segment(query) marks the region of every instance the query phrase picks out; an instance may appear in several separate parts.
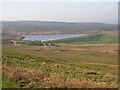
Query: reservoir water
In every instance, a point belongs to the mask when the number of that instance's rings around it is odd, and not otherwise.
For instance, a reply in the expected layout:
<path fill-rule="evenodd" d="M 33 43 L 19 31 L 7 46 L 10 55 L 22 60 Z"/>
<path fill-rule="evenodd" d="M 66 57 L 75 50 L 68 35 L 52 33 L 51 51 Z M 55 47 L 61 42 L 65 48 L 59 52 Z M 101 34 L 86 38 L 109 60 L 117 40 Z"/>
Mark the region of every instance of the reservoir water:
<path fill-rule="evenodd" d="M 30 41 L 38 40 L 45 41 L 54 40 L 66 38 L 75 37 L 88 35 L 86 34 L 51 34 L 47 35 L 23 35 L 26 37 L 22 40 L 32 40 Z"/>

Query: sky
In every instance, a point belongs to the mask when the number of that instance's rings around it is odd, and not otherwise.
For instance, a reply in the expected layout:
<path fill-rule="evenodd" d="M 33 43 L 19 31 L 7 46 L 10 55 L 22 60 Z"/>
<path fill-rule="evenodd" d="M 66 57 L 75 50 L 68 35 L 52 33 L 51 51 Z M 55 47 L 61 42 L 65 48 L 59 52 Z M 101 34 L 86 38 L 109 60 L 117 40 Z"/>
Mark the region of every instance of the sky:
<path fill-rule="evenodd" d="M 48 21 L 52 21 L 69 22 L 97 22 L 113 24 L 117 24 L 118 20 L 118 3 L 116 2 L 107 2 L 109 1 L 103 2 L 46 2 L 48 1 L 44 2 L 16 2 L 12 1 L 14 2 L 6 2 L 5 1 L 1 3 L 0 4 L 2 4 L 0 15 L 2 15 L 2 19 L 1 17 L 0 19 L 5 21 L 28 20 Z"/>

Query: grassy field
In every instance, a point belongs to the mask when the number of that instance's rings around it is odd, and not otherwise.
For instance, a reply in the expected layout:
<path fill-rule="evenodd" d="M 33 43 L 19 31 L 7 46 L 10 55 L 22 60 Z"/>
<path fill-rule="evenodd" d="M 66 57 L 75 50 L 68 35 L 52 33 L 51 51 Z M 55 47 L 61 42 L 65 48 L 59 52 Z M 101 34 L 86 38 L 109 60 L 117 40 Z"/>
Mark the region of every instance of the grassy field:
<path fill-rule="evenodd" d="M 3 61 L 3 88 L 7 87 L 12 88 L 42 88 L 48 87 L 51 88 L 57 87 L 70 88 L 84 88 L 115 88 L 119 85 L 117 84 L 118 80 L 118 54 L 117 56 L 118 51 L 117 38 L 113 35 L 114 38 L 109 38 L 112 37 L 108 34 L 97 34 L 93 35 L 89 35 L 91 36 L 73 38 L 69 39 L 59 40 L 53 41 L 56 42 L 57 46 L 36 46 L 24 45 L 14 46 L 14 44 L 9 44 L 3 45 L 2 57 Z"/>
<path fill-rule="evenodd" d="M 75 37 L 71 38 L 61 39 L 53 41 L 53 42 L 58 43 L 117 43 L 118 41 L 118 35 L 114 34 L 110 34 L 102 33 L 100 34 L 95 34 L 84 36 L 80 37 L 82 36 L 78 37 Z"/>

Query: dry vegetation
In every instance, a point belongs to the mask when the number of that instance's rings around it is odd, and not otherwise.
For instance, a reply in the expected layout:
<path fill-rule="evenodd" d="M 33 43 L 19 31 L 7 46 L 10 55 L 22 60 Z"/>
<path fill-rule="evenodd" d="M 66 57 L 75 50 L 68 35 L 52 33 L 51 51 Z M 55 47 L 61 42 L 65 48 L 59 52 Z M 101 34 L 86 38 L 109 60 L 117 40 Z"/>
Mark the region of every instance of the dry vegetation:
<path fill-rule="evenodd" d="M 55 46 L 50 47 L 48 46 L 31 46 L 27 45 L 13 46 L 15 45 L 11 43 L 9 44 L 3 45 L 3 52 L 2 50 L 3 56 L 2 54 L 3 60 L 3 88 L 5 87 L 14 88 L 46 88 L 53 88 L 57 87 L 66 88 L 117 88 L 118 86 L 118 44 L 116 43 L 94 43 L 90 44 L 86 43 L 82 44 L 78 43 L 69 44 L 65 43 L 59 43 L 57 47 Z"/>
<path fill-rule="evenodd" d="M 78 79 L 74 78 L 66 77 L 62 74 L 53 74 L 49 76 L 48 76 L 43 72 L 30 69 L 26 68 L 14 67 L 3 65 L 3 75 L 5 75 L 8 80 L 11 81 L 15 80 L 15 82 L 17 82 L 20 88 L 21 87 L 26 87 L 31 88 L 35 87 L 35 86 L 40 88 L 43 87 L 47 87 L 45 88 L 49 87 L 68 88 L 102 88 L 100 87 L 105 88 L 115 88 L 118 86 L 114 84 L 116 83 L 99 82 L 93 81 L 94 80 Z M 84 70 L 83 73 L 84 74 L 94 75 L 95 74 L 96 76 L 96 72 L 91 70 L 91 71 Z M 105 78 L 109 77 L 109 74 L 104 76 L 107 77 Z"/>

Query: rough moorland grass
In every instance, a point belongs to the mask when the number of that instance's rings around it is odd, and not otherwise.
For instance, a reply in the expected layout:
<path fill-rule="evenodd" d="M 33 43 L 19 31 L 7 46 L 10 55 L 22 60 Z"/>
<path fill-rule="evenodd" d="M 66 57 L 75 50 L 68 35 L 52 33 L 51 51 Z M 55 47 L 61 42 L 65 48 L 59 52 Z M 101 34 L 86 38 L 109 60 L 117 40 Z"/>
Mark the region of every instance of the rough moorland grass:
<path fill-rule="evenodd" d="M 40 70 L 45 76 L 45 78 L 49 78 L 56 74 L 63 75 L 64 79 L 71 78 L 72 81 L 74 77 L 77 81 L 79 79 L 83 79 L 89 81 L 93 81 L 97 83 L 101 82 L 105 82 L 105 83 L 117 85 L 117 66 L 111 66 L 117 64 L 117 55 L 106 53 L 98 53 L 88 50 L 92 47 L 87 48 L 87 51 L 84 50 L 84 48 L 77 47 L 79 49 L 83 49 L 81 50 L 76 50 L 76 47 L 59 47 L 45 47 L 27 46 L 11 46 L 5 45 L 7 46 L 3 46 L 3 65 L 5 65 L 9 67 L 14 67 L 23 68 L 22 71 L 25 68 L 29 69 L 27 70 L 34 69 L 34 71 Z M 10 73 L 7 72 L 5 68 L 5 70 L 3 74 L 3 79 L 5 80 L 9 83 L 11 79 L 12 79 L 11 83 L 16 83 L 16 85 L 19 85 L 19 80 L 16 81 L 16 78 L 11 78 L 9 75 Z M 42 87 L 48 86 L 49 87 L 54 82 L 49 82 L 49 86 L 46 82 Z M 32 82 L 24 82 L 27 83 L 27 87 L 29 84 L 32 86 L 37 87 L 39 87 L 33 84 L 31 85 Z M 13 72 L 13 77 L 15 76 L 14 71 L 15 70 L 11 68 Z M 26 80 L 24 81 L 28 80 L 27 78 L 22 78 L 22 81 Z M 3 81 L 4 86 L 9 84 L 5 83 L 5 81 Z M 15 69 L 16 73 L 18 69 Z M 88 73 L 94 73 L 92 74 L 86 74 Z M 18 77 L 21 77 L 22 74 L 18 74 L 21 75 Z M 35 81 L 35 83 L 39 83 L 37 82 Z M 12 87 L 16 87 L 18 86 L 14 86 Z M 69 86 L 70 85 L 66 86 L 69 87 Z M 62 80 L 61 78 L 60 81 Z"/>
<path fill-rule="evenodd" d="M 117 42 L 117 36 L 111 36 L 107 34 L 94 34 L 96 35 L 92 35 L 86 36 L 73 38 L 63 39 L 55 41 L 57 43 L 65 43 L 64 44 L 60 44 L 56 47 L 55 46 L 51 47 L 30 46 L 26 44 L 27 45 L 14 46 L 13 44 L 9 44 L 3 45 L 2 57 L 3 61 L 3 87 L 17 87 L 15 88 L 22 87 L 27 87 L 31 88 L 36 87 L 68 87 L 66 88 L 75 87 L 90 87 L 94 88 L 103 87 L 101 88 L 108 87 L 117 87 L 118 73 L 117 71 L 118 67 L 117 63 L 118 59 L 117 50 L 118 52 L 117 44 L 114 43 Z M 93 43 L 98 43 L 96 44 L 91 44 Z M 66 43 L 68 43 L 70 44 L 65 44 Z"/>
<path fill-rule="evenodd" d="M 80 80 L 80 78 L 76 78 L 66 77 L 65 75 L 61 74 L 57 74 L 55 73 L 49 76 L 47 76 L 44 74 L 40 72 L 42 71 L 38 72 L 38 71 L 33 69 L 31 70 L 27 68 L 15 67 L 7 66 L 7 68 L 4 64 L 4 74 L 3 80 L 4 85 L 8 85 L 9 87 L 21 87 L 25 88 L 25 87 L 29 88 L 38 87 L 36 88 L 51 87 L 61 87 L 65 88 L 63 87 L 69 88 L 73 87 L 78 88 L 86 87 L 87 88 L 93 87 L 96 88 L 94 87 L 100 88 L 98 87 L 103 88 L 110 87 L 114 87 L 118 86 L 114 83 L 108 83 L 103 81 L 97 82 L 96 80 L 96 76 L 94 75 L 86 75 L 86 77 L 82 77 Z M 104 78 L 106 78 L 111 75 L 107 74 L 109 75 L 105 75 Z M 101 77 L 100 74 L 99 77 Z M 4 79 L 5 78 L 6 76 L 6 79 Z M 16 85 L 11 85 L 14 84 Z M 10 84 L 11 86 L 9 86 Z M 5 72 L 6 71 L 8 72 Z M 11 76 L 8 76 L 9 75 Z"/>

